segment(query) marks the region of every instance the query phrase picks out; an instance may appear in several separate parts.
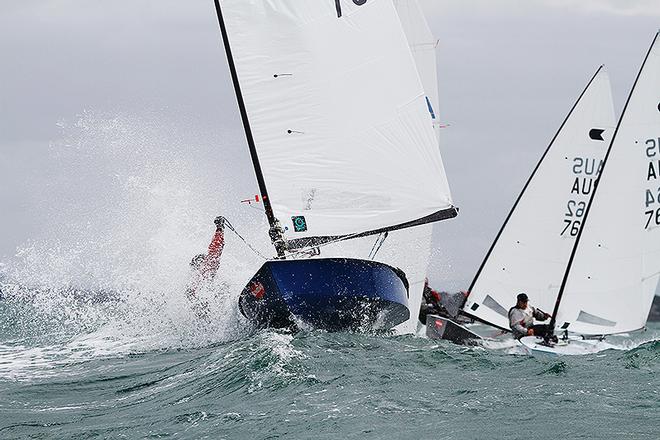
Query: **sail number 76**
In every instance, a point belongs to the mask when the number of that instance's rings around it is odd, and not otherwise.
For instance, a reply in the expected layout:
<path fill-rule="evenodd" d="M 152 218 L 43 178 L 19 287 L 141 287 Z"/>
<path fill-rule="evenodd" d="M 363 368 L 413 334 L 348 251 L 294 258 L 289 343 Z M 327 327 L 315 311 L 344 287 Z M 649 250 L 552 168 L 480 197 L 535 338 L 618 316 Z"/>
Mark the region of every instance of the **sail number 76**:
<path fill-rule="evenodd" d="M 645 226 L 645 229 L 647 229 L 651 226 L 660 226 L 660 208 L 653 210 L 645 211 L 645 215 L 648 216 L 647 219 Z"/>
<path fill-rule="evenodd" d="M 571 236 L 576 236 L 579 232 L 581 220 L 575 220 L 575 218 L 580 219 L 584 214 L 586 207 L 586 203 L 582 201 L 581 202 L 577 202 L 573 200 L 569 200 L 567 204 L 567 210 L 564 221 L 565 225 L 560 235 L 562 236 L 568 232 Z"/>

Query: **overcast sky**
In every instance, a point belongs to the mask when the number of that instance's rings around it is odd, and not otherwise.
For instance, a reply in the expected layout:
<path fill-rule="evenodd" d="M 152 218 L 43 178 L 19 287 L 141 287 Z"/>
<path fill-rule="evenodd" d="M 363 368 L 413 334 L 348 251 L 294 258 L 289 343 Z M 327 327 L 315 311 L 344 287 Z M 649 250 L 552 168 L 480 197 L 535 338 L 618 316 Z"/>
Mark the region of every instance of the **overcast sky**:
<path fill-rule="evenodd" d="M 219 211 L 241 217 L 240 200 L 254 193 L 255 184 L 223 52 L 212 0 L 0 0 L 0 260 L 7 261 L 27 243 L 41 240 L 80 241 L 107 226 L 144 232 L 122 238 L 136 246 L 154 238 L 139 225 L 166 224 L 172 212 L 187 215 L 182 225 L 205 224 Z M 612 80 L 616 108 L 619 112 L 652 38 L 660 26 L 660 3 L 656 0 L 421 0 L 432 29 L 440 41 L 438 49 L 442 120 L 451 126 L 443 131 L 443 157 L 460 217 L 436 225 L 436 249 L 429 275 L 436 284 L 471 278 L 535 163 L 598 65 L 605 64 Z M 203 247 L 208 232 L 200 226 L 185 237 Z M 127 188 L 139 197 L 126 196 Z"/>

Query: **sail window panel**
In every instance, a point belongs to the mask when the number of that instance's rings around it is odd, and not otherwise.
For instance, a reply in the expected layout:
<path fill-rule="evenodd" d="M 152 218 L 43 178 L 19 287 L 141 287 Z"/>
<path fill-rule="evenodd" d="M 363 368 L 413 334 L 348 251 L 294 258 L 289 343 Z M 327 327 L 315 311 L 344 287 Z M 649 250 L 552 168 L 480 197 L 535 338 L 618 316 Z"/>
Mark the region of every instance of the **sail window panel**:
<path fill-rule="evenodd" d="M 508 320 L 508 313 L 506 308 L 505 308 L 490 296 L 488 295 L 487 295 L 484 300 L 484 305 L 497 313 L 502 316 L 507 318 Z"/>
<path fill-rule="evenodd" d="M 616 255 L 614 247 L 608 249 L 598 248 L 592 249 L 596 252 L 585 252 L 577 255 L 557 314 L 557 322 L 571 322 L 571 331 L 582 334 L 597 335 L 615 333 L 634 330 L 643 327 L 643 323 L 631 324 L 634 328 L 626 327 L 626 322 L 635 321 L 640 309 L 636 298 L 640 297 L 641 261 L 638 255 L 621 257 Z M 581 255 L 589 255 L 592 264 L 576 259 Z M 589 316 L 597 317 L 601 322 L 594 319 L 588 320 Z M 583 237 L 589 231 L 585 230 Z"/>
<path fill-rule="evenodd" d="M 374 0 L 359 6 L 342 1 L 342 18 L 337 17 L 335 5 L 301 0 L 224 0 L 222 5 L 240 83 L 263 174 L 275 216 L 282 221 L 287 239 L 353 234 L 412 221 L 451 207 L 451 197 L 426 102 L 426 97 L 407 41 L 391 0 Z M 289 219 L 305 216 L 307 231 L 296 232 Z"/>
<path fill-rule="evenodd" d="M 612 327 L 616 326 L 616 322 L 608 320 L 586 312 L 585 311 L 581 311 L 576 319 L 577 321 L 604 327 Z"/>

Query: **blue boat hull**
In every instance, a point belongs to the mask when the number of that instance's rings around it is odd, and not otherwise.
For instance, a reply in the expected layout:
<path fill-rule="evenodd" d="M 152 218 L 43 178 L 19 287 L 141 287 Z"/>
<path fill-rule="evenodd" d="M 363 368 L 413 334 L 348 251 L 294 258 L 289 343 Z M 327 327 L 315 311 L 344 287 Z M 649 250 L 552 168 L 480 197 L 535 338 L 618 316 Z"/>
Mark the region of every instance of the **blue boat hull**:
<path fill-rule="evenodd" d="M 330 331 L 364 331 L 389 329 L 409 319 L 408 298 L 408 282 L 401 271 L 379 262 L 342 258 L 300 260 L 276 260 L 266 262 L 246 286 L 239 299 L 240 312 L 258 327 L 297 328 L 301 322 L 309 326 Z"/>

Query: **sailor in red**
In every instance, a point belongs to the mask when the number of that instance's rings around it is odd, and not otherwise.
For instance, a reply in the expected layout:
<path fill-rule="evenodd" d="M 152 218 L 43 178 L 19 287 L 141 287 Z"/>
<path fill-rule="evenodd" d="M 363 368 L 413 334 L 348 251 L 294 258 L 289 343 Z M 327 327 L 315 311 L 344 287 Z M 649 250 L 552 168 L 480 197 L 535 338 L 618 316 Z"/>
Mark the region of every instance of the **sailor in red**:
<path fill-rule="evenodd" d="M 214 221 L 216 228 L 214 235 L 210 244 L 209 243 L 208 251 L 201 266 L 201 272 L 202 278 L 206 281 L 211 281 L 217 273 L 220 263 L 220 258 L 222 254 L 224 246 L 224 234 L 225 220 L 223 216 L 218 216 Z"/>
<path fill-rule="evenodd" d="M 198 290 L 205 284 L 209 283 L 215 278 L 220 264 L 220 260 L 224 246 L 224 238 L 225 218 L 219 215 L 214 221 L 216 226 L 216 230 L 210 243 L 206 254 L 200 254 L 194 257 L 190 264 L 193 269 L 193 273 L 191 275 L 191 279 L 186 290 L 187 297 L 191 300 L 196 300 Z M 196 306 L 198 312 L 203 312 L 204 305 L 197 303 Z"/>

